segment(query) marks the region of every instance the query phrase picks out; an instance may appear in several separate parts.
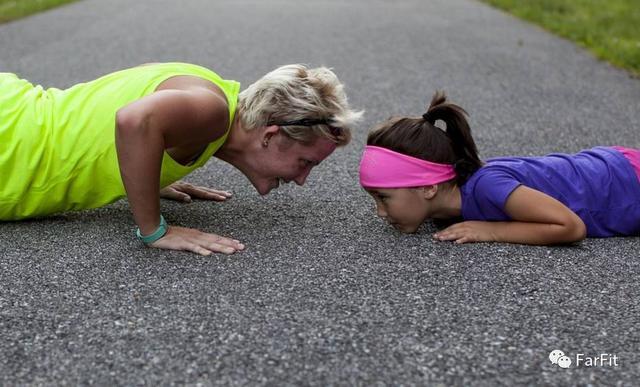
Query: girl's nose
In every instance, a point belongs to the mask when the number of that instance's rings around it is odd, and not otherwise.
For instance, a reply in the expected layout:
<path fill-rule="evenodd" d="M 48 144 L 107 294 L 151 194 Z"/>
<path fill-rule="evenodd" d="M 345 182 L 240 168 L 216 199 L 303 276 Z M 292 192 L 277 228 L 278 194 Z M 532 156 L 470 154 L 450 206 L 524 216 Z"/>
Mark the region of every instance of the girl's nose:
<path fill-rule="evenodd" d="M 382 218 L 386 218 L 387 216 L 387 214 L 385 210 L 382 205 L 376 205 L 377 215 L 378 216 Z"/>

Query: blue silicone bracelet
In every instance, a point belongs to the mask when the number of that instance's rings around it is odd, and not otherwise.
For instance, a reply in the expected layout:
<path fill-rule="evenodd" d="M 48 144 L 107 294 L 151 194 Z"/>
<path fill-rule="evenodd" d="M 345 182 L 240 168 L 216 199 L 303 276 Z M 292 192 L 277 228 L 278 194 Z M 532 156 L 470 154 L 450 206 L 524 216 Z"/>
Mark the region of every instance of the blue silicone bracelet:
<path fill-rule="evenodd" d="M 142 235 L 139 227 L 136 232 L 137 237 L 143 242 L 147 244 L 153 243 L 161 238 L 167 233 L 168 227 L 164 217 L 160 214 L 160 224 L 156 230 L 152 234 L 145 236 Z"/>

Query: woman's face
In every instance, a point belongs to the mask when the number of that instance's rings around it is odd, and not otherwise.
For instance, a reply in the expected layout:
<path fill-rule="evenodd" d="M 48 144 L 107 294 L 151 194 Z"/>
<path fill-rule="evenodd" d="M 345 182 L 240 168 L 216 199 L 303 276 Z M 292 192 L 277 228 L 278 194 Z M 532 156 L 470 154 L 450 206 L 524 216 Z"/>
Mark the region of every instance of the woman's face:
<path fill-rule="evenodd" d="M 251 162 L 252 170 L 247 176 L 260 195 L 266 195 L 273 189 L 278 188 L 280 184 L 293 181 L 300 186 L 304 184 L 312 168 L 319 164 L 335 150 L 336 144 L 327 138 L 319 138 L 311 144 L 304 144 L 290 138 L 281 131 L 263 140 L 260 150 Z"/>
<path fill-rule="evenodd" d="M 366 191 L 375 199 L 377 214 L 391 225 L 398 230 L 405 233 L 412 233 L 416 231 L 425 220 L 429 217 L 430 211 L 430 204 L 428 200 L 425 200 L 423 188 L 399 188 L 393 189 L 373 188 Z"/>

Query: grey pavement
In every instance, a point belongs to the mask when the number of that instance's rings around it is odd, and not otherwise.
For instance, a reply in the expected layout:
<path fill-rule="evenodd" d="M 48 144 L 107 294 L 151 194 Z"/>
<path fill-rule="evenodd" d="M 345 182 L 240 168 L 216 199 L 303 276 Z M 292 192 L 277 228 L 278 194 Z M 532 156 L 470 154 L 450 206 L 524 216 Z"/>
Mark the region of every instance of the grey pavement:
<path fill-rule="evenodd" d="M 352 143 L 315 169 L 305 187 L 287 187 L 262 199 L 240 173 L 216 159 L 190 177 L 189 181 L 232 190 L 236 196 L 226 204 L 163 202 L 163 213 L 169 222 L 236 237 L 249 246 L 241 255 L 205 257 L 146 248 L 134 239 L 132 218 L 125 200 L 97 210 L 59 215 L 47 219 L 0 224 L 0 385 L 479 385 L 637 385 L 640 378 L 640 238 L 589 239 L 572 247 L 532 247 L 495 243 L 457 246 L 431 240 L 431 224 L 414 235 L 399 235 L 375 216 L 372 202 L 357 184 L 357 165 L 368 128 L 393 114 L 421 114 L 436 88 L 442 88 L 467 110 L 482 157 L 570 152 L 597 145 L 640 146 L 640 80 L 595 58 L 571 43 L 478 2 L 469 0 L 329 1 L 86 0 L 0 26 L 0 71 L 13 72 L 43 86 L 65 87 L 125 67 L 147 62 L 179 60 L 201 64 L 245 86 L 278 65 L 297 62 L 332 66 L 345 83 L 352 105 L 368 112 Z M 619 366 L 575 366 L 576 355 L 596 356 L 603 353 L 618 356 Z M 570 369 L 562 369 L 548 361 L 550 350 L 562 350 L 575 361 Z"/>

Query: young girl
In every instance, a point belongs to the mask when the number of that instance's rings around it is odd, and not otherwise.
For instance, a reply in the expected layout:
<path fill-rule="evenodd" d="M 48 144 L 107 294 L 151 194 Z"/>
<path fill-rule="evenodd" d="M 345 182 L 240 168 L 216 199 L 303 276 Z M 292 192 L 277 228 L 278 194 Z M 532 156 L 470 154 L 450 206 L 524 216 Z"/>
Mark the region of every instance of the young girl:
<path fill-rule="evenodd" d="M 629 235 L 640 235 L 640 150 L 617 147 L 598 147 L 575 154 L 552 154 L 542 157 L 507 157 L 491 159 L 484 163 L 480 160 L 463 108 L 447 101 L 444 92 L 436 92 L 427 111 L 422 117 L 392 118 L 370 133 L 360 166 L 360 183 L 375 199 L 378 215 L 402 232 L 413 233 L 427 219 L 452 219 L 461 217 L 462 221 L 434 234 L 435 239 L 459 243 L 493 241 L 540 245 L 577 242 L 587 237 L 603 237 Z M 436 121 L 444 122 L 445 130 L 436 127 Z"/>

